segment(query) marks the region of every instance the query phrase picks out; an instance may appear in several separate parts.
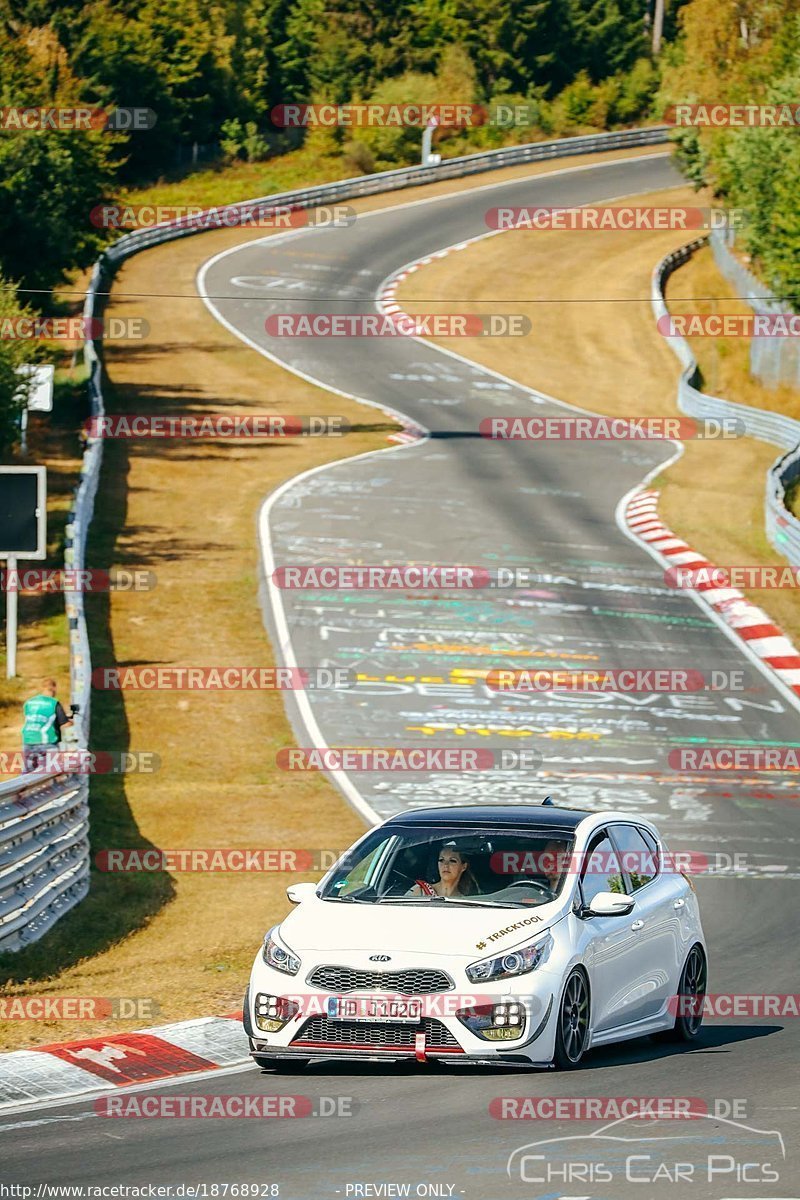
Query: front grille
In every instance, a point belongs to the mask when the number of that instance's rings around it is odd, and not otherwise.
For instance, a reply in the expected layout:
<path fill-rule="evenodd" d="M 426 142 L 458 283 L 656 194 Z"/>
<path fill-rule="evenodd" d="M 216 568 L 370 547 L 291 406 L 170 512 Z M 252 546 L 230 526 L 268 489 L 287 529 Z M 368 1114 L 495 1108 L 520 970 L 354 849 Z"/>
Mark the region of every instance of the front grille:
<path fill-rule="evenodd" d="M 441 1050 L 464 1053 L 453 1034 L 436 1018 L 423 1018 L 420 1026 L 402 1023 L 382 1023 L 354 1022 L 331 1020 L 322 1014 L 311 1018 L 305 1023 L 292 1043 L 292 1047 L 324 1045 L 329 1048 L 341 1048 L 352 1047 L 362 1049 L 414 1051 L 416 1034 L 424 1028 L 426 1039 L 426 1049 L 429 1053 Z"/>
<path fill-rule="evenodd" d="M 371 990 L 386 991 L 408 995 L 428 994 L 449 991 L 454 987 L 453 980 L 443 971 L 431 969 L 409 969 L 391 972 L 360 970 L 342 966 L 319 966 L 309 976 L 308 983 L 321 989 L 341 993 L 359 990 Z"/>

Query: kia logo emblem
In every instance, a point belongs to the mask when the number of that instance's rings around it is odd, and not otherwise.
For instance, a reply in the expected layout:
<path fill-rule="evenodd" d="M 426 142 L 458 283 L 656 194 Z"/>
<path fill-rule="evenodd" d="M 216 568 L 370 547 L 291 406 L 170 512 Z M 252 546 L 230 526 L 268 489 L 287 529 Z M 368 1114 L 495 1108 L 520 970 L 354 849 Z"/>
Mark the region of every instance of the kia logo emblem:
<path fill-rule="evenodd" d="M 387 962 L 391 961 L 390 956 L 386 955 L 374 955 L 369 957 L 369 961 L 376 962 Z"/>

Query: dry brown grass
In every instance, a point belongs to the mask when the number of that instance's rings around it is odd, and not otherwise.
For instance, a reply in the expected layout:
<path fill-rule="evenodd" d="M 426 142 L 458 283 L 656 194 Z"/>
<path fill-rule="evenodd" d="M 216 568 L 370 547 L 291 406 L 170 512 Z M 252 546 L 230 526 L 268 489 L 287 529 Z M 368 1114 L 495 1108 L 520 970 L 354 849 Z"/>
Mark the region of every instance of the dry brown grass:
<path fill-rule="evenodd" d="M 655 326 L 649 299 L 651 271 L 660 257 L 690 238 L 683 233 L 514 231 L 483 241 L 422 268 L 405 281 L 399 291 L 400 302 L 411 312 L 431 310 L 430 297 L 438 297 L 433 311 L 524 313 L 532 322 L 531 334 L 522 338 L 440 339 L 441 344 L 546 393 L 598 412 L 616 416 L 674 416 L 679 364 Z M 764 473 L 779 451 L 752 439 L 729 441 L 687 441 L 684 456 L 655 484 L 662 489 L 661 516 L 670 527 L 719 565 L 785 563 L 767 543 L 763 530 Z M 743 342 L 719 358 L 719 394 L 767 407 L 785 402 L 775 393 L 767 393 L 743 378 L 746 362 Z M 727 286 L 704 253 L 697 266 L 682 267 L 672 278 L 670 296 L 724 295 Z M 791 591 L 752 592 L 750 596 L 793 636 L 800 639 L 800 614 Z M 632 203 L 697 205 L 697 195 L 687 187 L 632 198 Z M 710 374 L 708 339 L 694 339 Z M 787 409 L 798 403 L 797 393 L 785 399 Z M 693 272 L 687 284 L 681 281 L 685 271 Z"/>
<path fill-rule="evenodd" d="M 109 411 L 261 411 L 342 414 L 355 426 L 347 438 L 250 445 L 146 442 L 108 442 L 88 565 L 146 567 L 158 575 L 155 591 L 92 597 L 90 611 L 95 666 L 128 663 L 271 665 L 273 658 L 257 606 L 256 514 L 263 498 L 284 480 L 316 464 L 386 445 L 390 426 L 376 410 L 344 401 L 297 379 L 250 350 L 213 320 L 195 294 L 196 267 L 219 250 L 248 239 L 234 229 L 180 241 L 138 256 L 125 265 L 115 283 L 110 314 L 147 317 L 152 331 L 146 342 L 108 346 Z M 95 692 L 92 735 L 96 748 L 153 751 L 163 760 L 159 773 L 93 779 L 93 849 L 149 845 L 171 847 L 342 847 L 364 828 L 328 781 L 316 775 L 282 775 L 273 767 L 276 749 L 293 742 L 280 693 Z M 111 875 L 94 872 L 91 895 L 42 941 L 19 955 L 3 956 L 9 995 L 131 996 L 155 998 L 164 1022 L 237 1007 L 263 930 L 286 911 L 285 885 L 303 876 L 239 874 Z M 141 1027 L 141 1020 L 106 1022 L 7 1022 L 0 1024 L 0 1049 Z M 26 673 L 15 688 L 0 693 L 8 705 L 16 705 L 36 674 L 64 671 L 66 657 L 30 626 L 20 666 Z M 355 202 L 358 209 L 376 208 L 475 185 L 463 180 Z M 565 161 L 483 175 L 476 182 L 541 173 L 573 164 Z M 572 160 L 584 165 L 617 154 Z"/>

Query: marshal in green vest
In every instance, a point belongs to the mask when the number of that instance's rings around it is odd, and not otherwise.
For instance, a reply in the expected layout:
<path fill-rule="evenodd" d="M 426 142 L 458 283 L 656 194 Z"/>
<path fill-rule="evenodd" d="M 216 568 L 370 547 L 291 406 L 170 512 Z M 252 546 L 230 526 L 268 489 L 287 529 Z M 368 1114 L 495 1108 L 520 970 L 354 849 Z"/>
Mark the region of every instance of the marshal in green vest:
<path fill-rule="evenodd" d="M 56 744 L 59 739 L 58 731 L 56 727 L 56 714 L 58 703 L 57 698 L 41 694 L 37 694 L 26 701 L 23 706 L 24 720 L 22 732 L 22 740 L 24 745 L 39 744 Z"/>

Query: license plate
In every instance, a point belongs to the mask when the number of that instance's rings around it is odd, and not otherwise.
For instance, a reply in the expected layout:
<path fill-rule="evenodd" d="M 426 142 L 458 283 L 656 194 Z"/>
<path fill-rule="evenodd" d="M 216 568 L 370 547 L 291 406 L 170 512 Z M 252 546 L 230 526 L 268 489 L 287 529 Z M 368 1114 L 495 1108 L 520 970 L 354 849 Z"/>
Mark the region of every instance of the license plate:
<path fill-rule="evenodd" d="M 419 1023 L 422 1018 L 422 1003 L 418 1000 L 346 997 L 334 997 L 328 999 L 328 1018 L 336 1020 L 394 1023 L 398 1022 Z"/>

